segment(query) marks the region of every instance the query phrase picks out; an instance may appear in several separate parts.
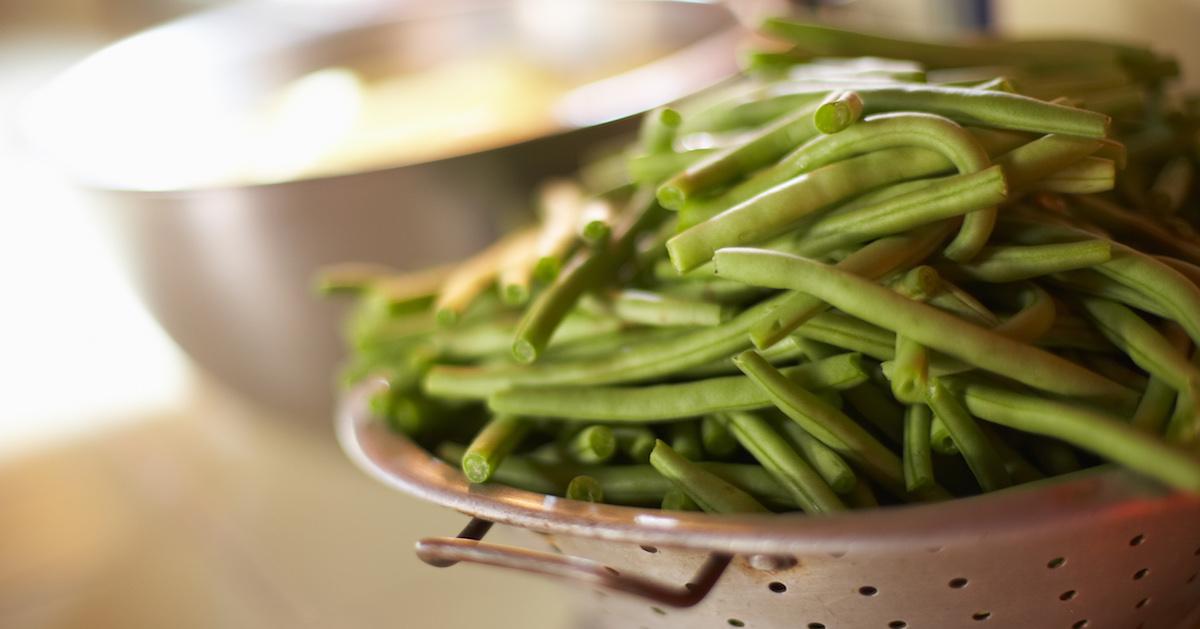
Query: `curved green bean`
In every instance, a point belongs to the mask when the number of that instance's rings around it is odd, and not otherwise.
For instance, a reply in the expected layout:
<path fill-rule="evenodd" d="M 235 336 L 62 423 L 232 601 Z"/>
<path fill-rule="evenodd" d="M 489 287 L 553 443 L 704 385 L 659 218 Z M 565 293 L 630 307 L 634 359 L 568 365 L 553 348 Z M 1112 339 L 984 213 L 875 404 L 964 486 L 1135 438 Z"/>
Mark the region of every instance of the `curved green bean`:
<path fill-rule="evenodd" d="M 989 371 L 1056 394 L 1131 401 L 1132 392 L 1090 371 L 1043 350 L 1017 342 L 922 303 L 909 300 L 880 285 L 821 263 L 791 255 L 752 249 L 723 249 L 715 257 L 717 274 L 751 284 L 808 292 L 849 314 L 879 326 L 902 333 L 927 346 Z"/>
<path fill-rule="evenodd" d="M 650 464 L 661 474 L 670 480 L 707 513 L 726 513 L 767 512 L 768 510 L 752 497 L 714 474 L 678 455 L 665 442 L 658 440 L 651 454 Z"/>
<path fill-rule="evenodd" d="M 846 510 L 845 506 L 821 475 L 776 432 L 765 419 L 750 413 L 740 412 L 729 412 L 721 415 L 727 426 L 743 447 L 789 491 L 805 512 L 812 514 L 832 513 Z"/>
<path fill-rule="evenodd" d="M 1115 302 L 1094 298 L 1083 298 L 1081 304 L 1086 313 L 1109 340 L 1128 355 L 1137 366 L 1167 382 L 1178 391 L 1184 391 L 1200 382 L 1200 371 L 1195 368 L 1187 357 L 1155 330 L 1151 325 L 1127 308 Z"/>
<path fill-rule="evenodd" d="M 971 416 L 954 395 L 950 393 L 940 381 L 935 379 L 928 388 L 926 402 L 948 430 L 958 450 L 966 461 L 983 491 L 994 491 L 1009 486 L 1011 480 L 1000 456 Z"/>
<path fill-rule="evenodd" d="M 785 438 L 820 476 L 836 494 L 847 494 L 852 491 L 858 483 L 855 473 L 839 454 L 809 434 L 803 428 L 793 421 L 784 421 L 779 424 L 779 428 Z"/>
<path fill-rule="evenodd" d="M 653 326 L 715 326 L 729 319 L 733 314 L 730 308 L 718 304 L 698 301 L 689 301 L 640 290 L 627 289 L 618 293 L 613 300 L 613 311 L 617 318 L 627 322 Z"/>
<path fill-rule="evenodd" d="M 986 247 L 970 262 L 960 264 L 956 269 L 972 279 L 995 283 L 1012 282 L 1065 271 L 1092 267 L 1112 259 L 1112 242 L 1101 240 L 1088 240 L 1066 243 L 1026 246 L 1004 246 Z"/>
<path fill-rule="evenodd" d="M 472 483 L 483 483 L 490 479 L 499 465 L 516 447 L 528 432 L 530 427 L 527 421 L 519 417 L 508 415 L 499 415 L 492 418 L 476 436 L 463 455 L 461 465 L 462 471 Z"/>
<path fill-rule="evenodd" d="M 934 483 L 934 477 L 930 447 L 931 422 L 932 418 L 930 411 L 924 404 L 908 405 L 904 420 L 903 464 L 906 490 L 912 492 Z"/>

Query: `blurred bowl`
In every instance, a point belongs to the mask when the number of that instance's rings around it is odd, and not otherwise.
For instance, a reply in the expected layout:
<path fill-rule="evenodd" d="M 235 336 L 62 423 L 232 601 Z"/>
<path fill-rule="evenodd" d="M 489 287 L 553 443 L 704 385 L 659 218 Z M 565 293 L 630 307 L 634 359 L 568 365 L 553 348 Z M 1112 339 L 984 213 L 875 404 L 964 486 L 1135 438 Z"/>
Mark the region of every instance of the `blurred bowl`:
<path fill-rule="evenodd" d="M 291 1 L 235 5 L 179 20 L 124 40 L 79 63 L 31 100 L 23 127 L 33 146 L 94 192 L 143 300 L 169 334 L 203 368 L 243 393 L 297 418 L 325 422 L 333 405 L 333 375 L 341 354 L 337 306 L 315 300 L 310 289 L 313 270 L 324 264 L 356 259 L 414 268 L 460 258 L 493 241 L 513 212 L 527 206 L 538 180 L 576 169 L 581 149 L 633 129 L 635 114 L 711 85 L 735 73 L 733 49 L 738 35 L 733 17 L 719 5 L 678 1 L 537 0 L 438 4 L 434 15 L 426 3 L 332 3 Z M 227 167 L 232 163 L 256 164 L 258 146 L 247 147 L 247 125 L 280 90 L 330 68 L 388 74 L 423 71 L 463 58 L 493 59 L 497 49 L 562 77 L 587 77 L 590 82 L 565 89 L 527 133 L 473 151 L 414 162 L 402 155 L 318 171 L 292 167 L 248 175 Z M 310 130 L 338 114 L 337 101 L 326 100 L 280 140 L 310 137 Z M 303 141 L 266 146 L 284 160 L 306 149 Z"/>

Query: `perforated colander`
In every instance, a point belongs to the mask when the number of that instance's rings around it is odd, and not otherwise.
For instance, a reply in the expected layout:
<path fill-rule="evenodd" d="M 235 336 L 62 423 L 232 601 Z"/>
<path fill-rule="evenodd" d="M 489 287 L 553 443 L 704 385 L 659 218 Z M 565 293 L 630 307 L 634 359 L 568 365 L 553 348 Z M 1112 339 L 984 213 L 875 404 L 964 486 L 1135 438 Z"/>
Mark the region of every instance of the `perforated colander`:
<path fill-rule="evenodd" d="M 670 512 L 577 502 L 496 485 L 470 485 L 458 470 L 442 463 L 371 416 L 365 400 L 382 382 L 367 382 L 343 398 L 337 432 L 344 449 L 362 470 L 392 487 L 472 516 L 458 538 L 428 538 L 417 543 L 417 555 L 434 566 L 467 561 L 548 575 L 595 590 L 586 598 L 588 629 L 624 628 L 953 629 L 1195 629 L 1200 623 L 1200 497 L 1169 492 L 1121 470 L 1109 468 L 975 498 L 817 518 L 796 515 L 724 516 Z M 537 532 L 549 547 L 546 552 L 479 542 L 495 521 Z"/>

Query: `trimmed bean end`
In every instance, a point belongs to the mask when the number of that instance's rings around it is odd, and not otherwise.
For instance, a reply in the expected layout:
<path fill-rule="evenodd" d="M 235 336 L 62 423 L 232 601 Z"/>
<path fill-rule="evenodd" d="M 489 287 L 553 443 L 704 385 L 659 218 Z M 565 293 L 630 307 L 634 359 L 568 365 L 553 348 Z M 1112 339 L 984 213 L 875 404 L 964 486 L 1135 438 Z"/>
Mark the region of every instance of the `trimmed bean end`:
<path fill-rule="evenodd" d="M 483 483 L 489 480 L 494 470 L 485 456 L 477 453 L 469 453 L 463 456 L 461 463 L 462 470 L 467 478 L 471 483 Z"/>
<path fill-rule="evenodd" d="M 532 343 L 524 339 L 517 339 L 513 342 L 512 349 L 512 354 L 516 361 L 522 364 L 529 364 L 534 362 L 537 358 L 539 353 Z"/>

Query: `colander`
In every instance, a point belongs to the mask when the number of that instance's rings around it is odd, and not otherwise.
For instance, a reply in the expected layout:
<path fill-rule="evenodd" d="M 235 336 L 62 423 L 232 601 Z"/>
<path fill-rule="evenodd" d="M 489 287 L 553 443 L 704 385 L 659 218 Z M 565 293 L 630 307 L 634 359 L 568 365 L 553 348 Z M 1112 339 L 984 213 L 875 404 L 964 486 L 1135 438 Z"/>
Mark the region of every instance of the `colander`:
<path fill-rule="evenodd" d="M 463 475 L 371 416 L 366 399 L 385 382 L 367 381 L 343 397 L 336 422 L 341 445 L 358 467 L 389 486 L 471 516 L 459 536 L 428 538 L 416 543 L 418 557 L 439 568 L 465 561 L 547 575 L 595 591 L 583 598 L 590 629 L 624 628 L 953 629 L 1195 629 L 1200 623 L 1200 497 L 1172 492 L 1120 469 L 1105 467 L 993 494 L 936 504 L 889 508 L 818 518 L 799 515 L 718 516 L 585 503 L 494 485 L 470 485 Z M 549 548 L 534 550 L 481 542 L 494 522 L 537 532 Z"/>

